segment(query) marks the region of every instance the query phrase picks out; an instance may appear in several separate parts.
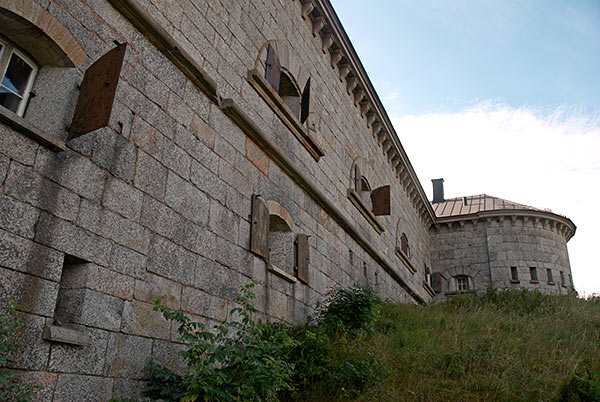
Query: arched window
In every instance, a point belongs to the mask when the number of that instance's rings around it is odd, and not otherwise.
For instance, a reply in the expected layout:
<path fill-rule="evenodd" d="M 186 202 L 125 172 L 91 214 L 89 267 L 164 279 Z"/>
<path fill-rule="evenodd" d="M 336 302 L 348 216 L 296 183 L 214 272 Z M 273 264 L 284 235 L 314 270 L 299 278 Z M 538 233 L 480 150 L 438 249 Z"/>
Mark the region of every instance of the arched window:
<path fill-rule="evenodd" d="M 275 267 L 292 276 L 294 275 L 294 234 L 286 221 L 276 215 L 269 215 L 269 222 L 268 243 L 269 251 L 269 263 Z"/>
<path fill-rule="evenodd" d="M 469 276 L 465 275 L 458 275 L 456 276 L 455 277 L 456 287 L 456 291 L 459 292 L 465 292 L 470 290 Z"/>
<path fill-rule="evenodd" d="M 38 65 L 20 49 L 10 42 L 6 40 L 0 39 L 0 70 L 2 73 L 0 81 L 0 105 L 6 108 L 20 116 L 24 115 L 27 106 L 34 80 L 38 70 Z"/>
<path fill-rule="evenodd" d="M 408 257 L 410 258 L 410 248 L 407 235 L 404 233 L 402 233 L 400 241 L 401 245 L 400 247 L 402 252 Z"/>

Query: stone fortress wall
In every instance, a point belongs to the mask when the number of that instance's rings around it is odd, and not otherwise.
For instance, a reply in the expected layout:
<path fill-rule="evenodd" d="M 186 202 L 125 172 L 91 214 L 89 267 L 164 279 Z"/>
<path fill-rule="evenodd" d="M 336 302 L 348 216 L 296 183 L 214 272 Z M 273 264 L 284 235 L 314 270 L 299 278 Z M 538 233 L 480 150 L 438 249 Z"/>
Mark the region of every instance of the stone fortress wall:
<path fill-rule="evenodd" d="M 33 60 L 38 70 L 24 117 L 0 107 L 0 301 L 3 307 L 11 301 L 21 304 L 17 352 L 12 357 L 21 376 L 44 387 L 40 401 L 101 400 L 132 396 L 143 388 L 143 367 L 149 358 L 174 369 L 181 368 L 176 329 L 151 308 L 156 297 L 193 318 L 209 324 L 225 317 L 240 286 L 256 279 L 257 307 L 265 320 L 304 321 L 329 288 L 357 282 L 375 287 L 382 297 L 405 303 L 429 302 L 436 296 L 429 275 L 450 264 L 461 241 L 436 230 L 438 220 L 371 84 L 328 0 L 231 1 L 87 0 L 0 0 L 0 39 Z M 554 236 L 561 263 L 569 264 L 563 241 Z M 480 255 L 472 262 L 484 265 Z"/>

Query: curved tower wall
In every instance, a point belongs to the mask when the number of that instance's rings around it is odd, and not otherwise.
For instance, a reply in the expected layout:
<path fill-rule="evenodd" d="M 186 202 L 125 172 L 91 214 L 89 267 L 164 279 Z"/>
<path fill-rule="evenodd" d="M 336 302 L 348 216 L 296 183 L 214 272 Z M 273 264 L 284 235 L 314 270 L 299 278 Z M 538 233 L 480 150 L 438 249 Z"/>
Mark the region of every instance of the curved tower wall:
<path fill-rule="evenodd" d="M 569 258 L 566 244 L 572 233 L 567 225 L 554 219 L 523 216 L 498 215 L 484 219 L 456 220 L 438 225 L 432 232 L 432 272 L 440 272 L 440 286 L 435 298 L 442 299 L 458 291 L 456 277 L 465 276 L 469 279 L 469 292 L 483 292 L 490 286 L 497 289 L 520 288 L 536 289 L 544 293 L 564 293 L 573 288 Z M 516 279 L 512 277 L 512 269 L 516 269 Z M 551 270 L 551 278 L 547 275 Z"/>

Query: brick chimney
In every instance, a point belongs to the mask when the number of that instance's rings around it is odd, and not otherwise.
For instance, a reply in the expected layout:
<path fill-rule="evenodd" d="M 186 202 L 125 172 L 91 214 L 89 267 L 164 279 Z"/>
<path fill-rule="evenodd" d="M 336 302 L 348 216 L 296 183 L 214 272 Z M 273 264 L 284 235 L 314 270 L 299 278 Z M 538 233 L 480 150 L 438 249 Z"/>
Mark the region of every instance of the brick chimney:
<path fill-rule="evenodd" d="M 433 179 L 431 180 L 433 185 L 433 199 L 432 203 L 444 202 L 444 190 L 443 185 L 444 179 L 442 178 L 438 178 L 440 179 Z"/>

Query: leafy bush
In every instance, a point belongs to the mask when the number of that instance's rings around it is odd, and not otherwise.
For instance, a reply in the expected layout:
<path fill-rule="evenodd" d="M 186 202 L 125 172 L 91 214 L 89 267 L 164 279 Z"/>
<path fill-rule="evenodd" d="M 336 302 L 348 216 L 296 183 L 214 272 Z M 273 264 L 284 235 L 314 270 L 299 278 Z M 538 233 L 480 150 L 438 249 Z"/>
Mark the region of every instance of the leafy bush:
<path fill-rule="evenodd" d="M 573 374 L 569 379 L 562 387 L 557 398 L 557 402 L 596 402 L 600 401 L 600 372 L 593 374 L 588 373 L 588 377 L 583 377 Z"/>
<path fill-rule="evenodd" d="M 346 289 L 342 288 L 337 288 L 328 292 L 326 300 L 322 303 L 317 303 L 317 315 L 321 323 L 332 329 L 335 332 L 342 333 L 346 332 L 353 335 L 363 330 L 371 334 L 374 330 L 374 325 L 376 318 L 376 312 L 375 307 L 379 300 L 372 288 L 356 284 L 351 287 Z"/>
<path fill-rule="evenodd" d="M 8 354 L 15 349 L 15 345 L 12 341 L 14 337 L 16 329 L 21 325 L 20 321 L 16 319 L 16 308 L 20 307 L 13 302 L 6 310 L 0 312 L 0 367 L 8 367 L 12 362 L 8 357 Z M 20 402 L 29 402 L 40 388 L 32 386 L 29 384 L 22 384 L 14 381 L 15 374 L 14 370 L 2 369 L 0 372 L 0 400 Z"/>
<path fill-rule="evenodd" d="M 258 312 L 249 302 L 255 295 L 249 290 L 256 284 L 253 282 L 241 288 L 241 294 L 235 301 L 241 306 L 233 308 L 230 312 L 230 316 L 238 318 L 229 322 L 225 320 L 215 326 L 214 331 L 206 331 L 203 325 L 190 319 L 181 312 L 172 310 L 156 301 L 155 309 L 161 311 L 165 319 L 178 322 L 180 339 L 188 344 L 188 349 L 182 353 L 187 361 L 187 366 L 182 378 L 186 391 L 182 401 L 274 401 L 278 391 L 292 388 L 290 381 L 294 368 L 294 364 L 285 360 L 289 350 L 297 343 L 283 331 L 267 331 L 265 326 L 254 321 L 251 315 Z"/>

